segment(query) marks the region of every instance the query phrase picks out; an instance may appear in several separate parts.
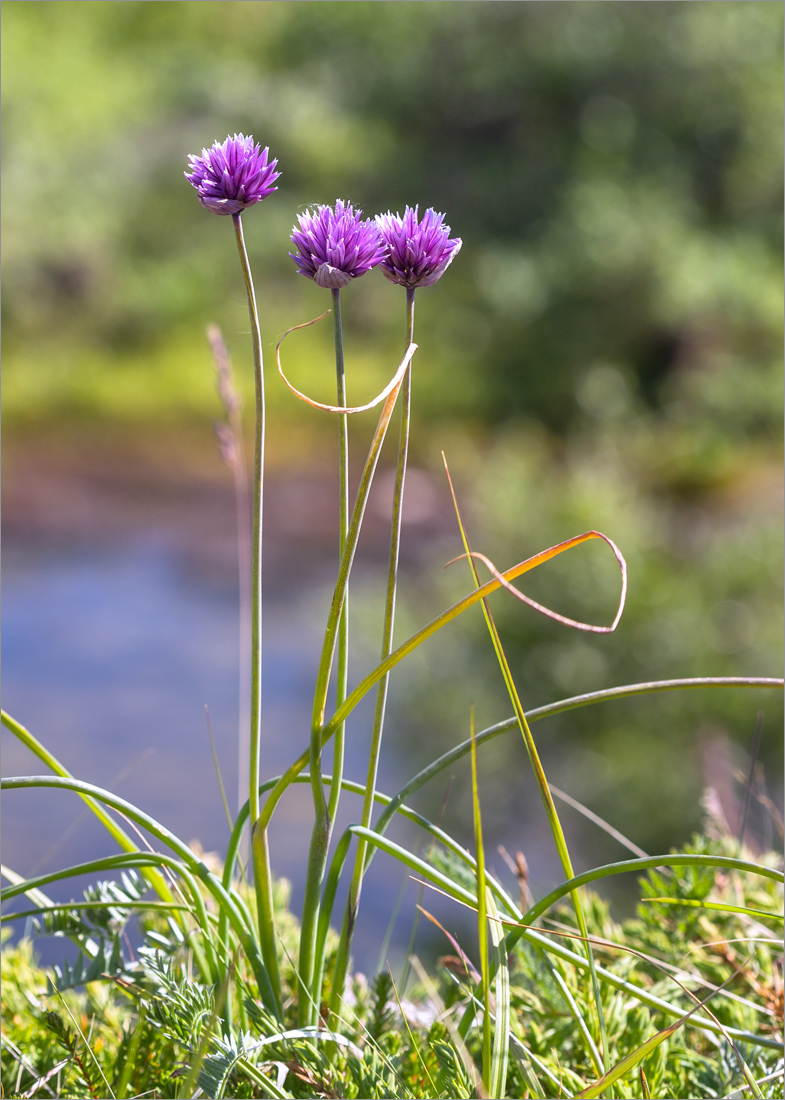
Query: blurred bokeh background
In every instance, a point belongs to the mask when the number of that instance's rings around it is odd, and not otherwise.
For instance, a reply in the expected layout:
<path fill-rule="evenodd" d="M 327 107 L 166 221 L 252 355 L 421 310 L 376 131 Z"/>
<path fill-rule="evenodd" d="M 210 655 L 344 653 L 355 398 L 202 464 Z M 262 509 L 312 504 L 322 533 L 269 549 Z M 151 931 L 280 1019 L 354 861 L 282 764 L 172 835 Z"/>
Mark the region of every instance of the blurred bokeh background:
<path fill-rule="evenodd" d="M 327 308 L 327 294 L 297 275 L 288 254 L 290 227 L 303 205 L 348 198 L 369 214 L 417 203 L 443 211 L 464 248 L 440 284 L 417 295 L 414 434 L 398 635 L 401 639 L 469 587 L 465 566 L 440 567 L 461 550 L 440 461 L 445 450 L 474 545 L 503 567 L 588 527 L 603 530 L 625 551 L 631 587 L 623 624 L 611 638 L 575 634 L 500 596 L 493 606 L 525 706 L 630 681 L 705 675 L 781 675 L 783 8 L 767 2 L 231 2 L 4 2 L 2 16 L 4 526 L 6 541 L 6 707 L 31 726 L 77 774 L 107 782 L 141 753 L 158 752 L 120 790 L 142 801 L 158 780 L 162 796 L 194 808 L 183 752 L 205 762 L 204 801 L 184 828 L 219 846 L 220 817 L 203 808 L 215 794 L 201 708 L 208 701 L 229 788 L 234 780 L 236 575 L 231 477 L 219 460 L 211 425 L 221 415 L 204 327 L 217 322 L 228 340 L 249 417 L 252 392 L 247 316 L 230 221 L 204 212 L 183 176 L 187 155 L 235 131 L 251 133 L 279 159 L 279 190 L 243 218 L 258 290 L 268 368 L 268 594 L 283 633 L 270 635 L 269 698 L 283 708 L 287 690 L 304 716 L 317 643 L 334 559 L 334 422 L 300 405 L 274 375 L 272 350 L 281 333 Z M 741 689 L 649 697 L 571 713 L 536 727 L 551 779 L 652 852 L 680 842 L 703 821 L 706 786 L 736 830 L 757 717 L 764 720 L 748 838 L 758 846 L 776 842 L 781 793 L 781 698 Z M 471 701 L 480 729 L 511 714 L 480 615 L 445 630 L 396 678 L 385 774 L 402 778 L 468 733 Z M 519 735 L 505 735 L 484 750 L 482 783 L 489 839 L 529 855 L 536 892 L 557 875 Z M 403 342 L 403 292 L 374 272 L 344 292 L 349 396 L 365 400 L 389 377 Z M 598 546 L 585 547 L 527 579 L 526 592 L 574 617 L 608 621 L 619 585 L 613 559 Z M 385 557 L 384 470 L 358 568 L 355 676 L 377 650 L 378 565 Z M 292 336 L 284 347 L 289 377 L 322 400 L 332 396 L 330 321 Z M 615 858 L 620 849 L 568 809 L 564 823 L 581 861 Z M 444 821 L 470 838 L 465 771 L 457 768 Z M 287 710 L 273 762 L 307 741 Z M 355 456 L 361 460 L 374 418 L 357 417 Z M 169 712 L 157 677 L 180 692 L 183 711 Z M 419 803 L 436 813 L 447 781 Z M 291 665 L 274 665 L 291 641 Z M 165 663 L 176 653 L 183 679 Z"/>

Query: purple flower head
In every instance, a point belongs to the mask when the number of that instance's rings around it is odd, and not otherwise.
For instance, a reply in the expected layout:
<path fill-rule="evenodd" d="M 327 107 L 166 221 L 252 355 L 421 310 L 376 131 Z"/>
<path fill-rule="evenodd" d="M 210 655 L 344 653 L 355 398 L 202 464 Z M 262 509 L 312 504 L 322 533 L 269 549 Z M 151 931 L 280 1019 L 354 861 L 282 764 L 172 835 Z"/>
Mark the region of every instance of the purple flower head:
<path fill-rule="evenodd" d="M 432 285 L 439 279 L 461 247 L 462 242 L 460 238 L 449 239 L 450 227 L 443 224 L 444 216 L 429 208 L 418 222 L 418 206 L 413 209 L 407 206 L 404 215 L 389 213 L 377 215 L 376 220 L 384 241 L 385 255 L 379 264 L 385 276 L 392 282 L 410 289 Z"/>
<path fill-rule="evenodd" d="M 289 254 L 297 265 L 298 273 L 312 279 L 322 288 L 338 289 L 364 274 L 379 263 L 383 255 L 383 244 L 380 231 L 372 219 L 361 219 L 362 210 L 355 211 L 349 203 L 337 199 L 334 210 L 326 204 L 298 215 L 299 229 L 294 226 L 291 237 L 297 251 Z"/>
<path fill-rule="evenodd" d="M 196 190 L 200 201 L 205 208 L 217 214 L 234 215 L 255 204 L 277 189 L 273 184 L 281 173 L 275 171 L 277 160 L 268 161 L 268 147 L 261 150 L 252 137 L 238 133 L 221 143 L 216 141 L 209 150 L 203 148 L 201 156 L 188 155 L 191 172 L 183 173 Z"/>

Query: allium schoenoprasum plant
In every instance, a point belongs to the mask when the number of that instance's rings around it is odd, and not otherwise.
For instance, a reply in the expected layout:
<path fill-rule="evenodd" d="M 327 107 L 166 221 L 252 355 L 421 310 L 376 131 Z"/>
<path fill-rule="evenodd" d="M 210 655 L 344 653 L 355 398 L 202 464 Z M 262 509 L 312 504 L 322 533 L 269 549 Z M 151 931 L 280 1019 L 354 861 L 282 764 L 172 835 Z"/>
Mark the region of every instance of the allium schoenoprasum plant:
<path fill-rule="evenodd" d="M 328 406 L 297 390 L 284 374 L 279 340 L 275 356 L 280 378 L 300 400 L 339 419 L 339 539 L 337 572 L 316 679 L 310 731 L 302 730 L 303 749 L 281 776 L 262 774 L 262 534 L 265 427 L 264 373 L 259 316 L 243 230 L 243 213 L 277 191 L 277 162 L 249 136 L 236 134 L 189 158 L 188 178 L 206 211 L 231 217 L 248 301 L 255 381 L 254 460 L 250 495 L 243 490 L 241 435 L 226 346 L 215 328 L 209 330 L 228 422 L 220 447 L 237 474 L 239 542 L 248 537 L 250 552 L 239 555 L 249 645 L 241 646 L 248 789 L 221 865 L 214 865 L 140 808 L 71 774 L 20 721 L 3 712 L 3 723 L 53 774 L 3 779 L 5 791 L 52 787 L 78 794 L 119 848 L 102 858 L 30 879 L 4 867 L 3 901 L 18 900 L 3 920 L 28 920 L 28 936 L 3 953 L 3 1089 L 6 1096 L 411 1097 L 782 1096 L 781 859 L 753 851 L 711 818 L 706 833 L 678 852 L 649 855 L 606 826 L 635 856 L 576 874 L 532 730 L 540 718 L 623 698 L 696 688 L 782 690 L 781 679 L 740 677 L 647 681 L 562 699 L 531 711 L 523 705 L 488 598 L 499 591 L 569 628 L 605 635 L 620 626 L 627 588 L 625 556 L 608 535 L 590 529 L 504 569 L 473 547 L 445 464 L 469 584 L 467 594 L 404 640 L 395 642 L 395 611 L 411 413 L 416 291 L 436 286 L 462 248 L 441 213 L 416 206 L 367 218 L 345 199 L 301 212 L 291 235 L 297 272 L 330 292 L 335 339 L 336 403 Z M 420 771 L 392 796 L 377 789 L 377 776 L 391 674 L 410 653 L 474 605 L 480 605 L 512 709 L 512 717 L 478 731 L 473 707 L 465 718 L 469 736 Z M 418 985 L 410 995 L 390 971 L 369 982 L 351 970 L 351 951 L 368 865 L 379 852 L 477 916 L 477 944 L 465 946 L 443 928 L 450 950 L 435 976 L 410 957 Z M 544 897 L 532 898 L 522 862 L 518 862 L 519 896 L 512 896 L 485 861 L 477 756 L 494 737 L 518 730 L 526 747 L 565 880 Z M 399 434 L 381 638 L 369 672 L 353 681 L 349 658 L 349 588 L 354 559 L 380 451 L 397 410 Z M 347 404 L 341 291 L 375 268 L 405 293 L 402 355 L 383 391 L 360 406 Z M 538 566 L 593 539 L 605 543 L 619 570 L 619 597 L 605 624 L 585 623 L 557 613 L 525 596 L 512 582 Z M 283 794 L 296 782 L 311 785 L 313 817 L 301 913 L 290 913 L 286 885 L 275 877 L 268 827 Z M 474 852 L 410 806 L 413 795 L 464 757 L 471 758 Z M 342 770 L 347 718 L 375 691 L 366 782 L 349 781 Z M 641 902 L 636 919 L 619 926 L 591 888 L 611 875 L 641 874 Z M 381 407 L 353 500 L 348 486 L 350 416 Z M 29 938 L 36 933 L 70 938 L 79 950 L 77 963 L 43 972 L 33 962 Z M 79 900 L 54 904 L 44 888 L 78 875 L 105 876 Z M 417 826 L 427 843 L 421 855 L 387 838 L 387 827 L 398 814 Z M 333 828 L 343 796 L 358 798 L 360 819 L 335 837 Z M 131 954 L 124 928 L 135 917 L 144 945 Z M 240 853 L 249 840 L 252 883 L 247 882 Z M 347 895 L 343 916 L 333 910 L 342 885 Z M 329 685 L 335 682 L 335 708 L 328 712 Z"/>

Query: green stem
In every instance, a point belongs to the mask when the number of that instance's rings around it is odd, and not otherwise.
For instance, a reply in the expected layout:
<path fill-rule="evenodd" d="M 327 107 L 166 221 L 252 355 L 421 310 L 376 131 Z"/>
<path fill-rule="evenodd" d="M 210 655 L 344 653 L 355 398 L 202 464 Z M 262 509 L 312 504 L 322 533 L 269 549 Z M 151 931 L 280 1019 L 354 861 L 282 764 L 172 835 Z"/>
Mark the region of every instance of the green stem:
<path fill-rule="evenodd" d="M 398 569 L 399 564 L 403 498 L 408 455 L 411 412 L 411 365 L 404 376 L 398 454 L 392 509 L 390 546 L 384 619 L 380 659 L 384 661 L 392 651 Z M 331 1007 L 333 1011 L 338 1011 L 347 972 L 350 950 L 359 907 L 363 876 L 368 864 L 367 842 L 359 838 L 353 873 L 336 959 Z M 389 671 L 378 684 L 361 824 L 366 827 L 370 825 L 375 794 L 389 682 Z M 405 349 L 413 342 L 415 289 L 406 288 Z"/>
<path fill-rule="evenodd" d="M 336 729 L 333 750 L 333 770 L 328 803 L 325 809 L 321 775 L 316 775 L 320 794 L 314 791 L 315 825 L 312 841 L 314 856 L 314 872 L 312 881 L 314 896 L 306 896 L 303 912 L 312 912 L 316 930 L 311 995 L 300 1001 L 304 1013 L 306 1000 L 309 1017 L 306 1022 L 313 1022 L 314 1000 L 318 1003 L 324 964 L 323 939 L 319 934 L 320 923 L 319 910 L 321 903 L 317 890 L 321 892 L 332 830 L 340 796 L 344 762 L 345 736 L 345 722 Z M 348 535 L 349 517 L 348 414 L 339 414 L 339 552 L 342 559 Z M 336 683 L 336 702 L 339 706 L 345 700 L 348 690 L 349 624 L 349 593 L 347 581 L 338 627 Z M 332 289 L 337 390 L 337 405 L 347 407 L 340 296 L 340 289 Z M 315 776 L 321 767 L 321 729 L 314 726 L 312 736 L 311 775 Z M 301 943 L 310 941 L 310 924 L 306 921 L 307 936 Z M 318 736 L 318 747 L 313 743 Z"/>
<path fill-rule="evenodd" d="M 243 235 L 241 213 L 232 215 L 247 294 L 254 361 L 255 401 L 255 444 L 253 498 L 251 589 L 252 620 L 251 625 L 251 659 L 250 782 L 249 789 L 251 821 L 255 822 L 259 815 L 259 783 L 261 728 L 261 694 L 262 600 L 261 585 L 263 508 L 262 503 L 265 432 L 265 409 L 262 344 L 253 281 Z"/>
<path fill-rule="evenodd" d="M 349 521 L 348 414 L 339 414 L 339 562 L 342 557 L 348 535 Z M 338 705 L 345 700 L 348 690 L 348 663 L 349 629 L 348 606 L 348 583 L 339 622 L 338 636 L 336 698 Z M 347 407 L 340 296 L 340 289 L 334 288 L 332 292 L 334 327 L 337 394 L 337 405 Z M 328 812 L 330 821 L 334 821 L 340 794 L 344 758 L 345 722 L 336 731 L 334 743 L 333 764 L 333 777 L 329 795 Z"/>
<path fill-rule="evenodd" d="M 249 788 L 251 835 L 251 849 L 260 937 L 263 954 L 272 985 L 278 1011 L 282 1012 L 280 985 L 275 947 L 274 918 L 272 895 L 272 877 L 266 836 L 257 827 L 260 809 L 259 799 L 261 736 L 262 662 L 262 538 L 265 431 L 265 406 L 262 345 L 253 280 L 243 234 L 241 214 L 232 215 L 240 260 L 246 286 L 254 360 L 255 400 L 255 445 L 252 508 L 251 631 Z"/>
<path fill-rule="evenodd" d="M 321 751 L 327 739 L 322 733 L 331 668 L 336 646 L 340 619 L 368 496 L 381 449 L 400 388 L 400 382 L 386 398 L 361 477 L 345 543 L 326 627 L 314 696 L 310 746 L 290 767 L 270 794 L 261 813 L 260 822 L 266 828 L 277 802 L 287 787 L 306 765 L 310 764 L 312 792 L 315 810 L 315 819 L 308 859 L 300 938 L 298 1018 L 301 1026 L 312 1023 L 315 1017 L 313 978 L 315 968 L 320 896 L 329 847 L 331 823 L 321 777 Z M 331 731 L 331 735 L 344 724 L 339 721 Z M 406 354 L 413 354 L 413 345 Z"/>

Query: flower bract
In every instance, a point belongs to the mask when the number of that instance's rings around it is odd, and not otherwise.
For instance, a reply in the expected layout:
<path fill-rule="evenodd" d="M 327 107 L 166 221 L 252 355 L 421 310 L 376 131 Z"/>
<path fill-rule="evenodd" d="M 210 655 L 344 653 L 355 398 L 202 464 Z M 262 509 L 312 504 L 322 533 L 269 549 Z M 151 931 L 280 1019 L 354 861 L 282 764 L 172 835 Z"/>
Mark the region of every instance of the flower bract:
<path fill-rule="evenodd" d="M 418 206 L 413 209 L 407 206 L 404 215 L 389 213 L 377 215 L 376 220 L 384 241 L 385 253 L 380 263 L 383 273 L 390 281 L 410 289 L 433 285 L 442 275 L 460 249 L 463 241 L 459 238 L 449 239 L 450 227 L 444 224 L 444 216 L 429 208 L 418 221 Z"/>
<path fill-rule="evenodd" d="M 266 146 L 262 151 L 252 137 L 237 133 L 221 143 L 216 141 L 210 149 L 203 149 L 201 156 L 188 155 L 191 172 L 183 173 L 196 190 L 200 201 L 205 208 L 217 214 L 238 214 L 278 189 L 273 184 L 281 173 L 275 171 L 278 160 L 268 161 L 269 151 Z"/>
<path fill-rule="evenodd" d="M 312 279 L 321 287 L 338 289 L 364 274 L 378 264 L 384 253 L 380 230 L 372 219 L 361 219 L 362 210 L 355 211 L 351 204 L 337 200 L 334 207 L 321 205 L 298 216 L 299 228 L 294 226 L 291 237 L 297 251 L 289 254 L 297 265 L 298 273 Z"/>

